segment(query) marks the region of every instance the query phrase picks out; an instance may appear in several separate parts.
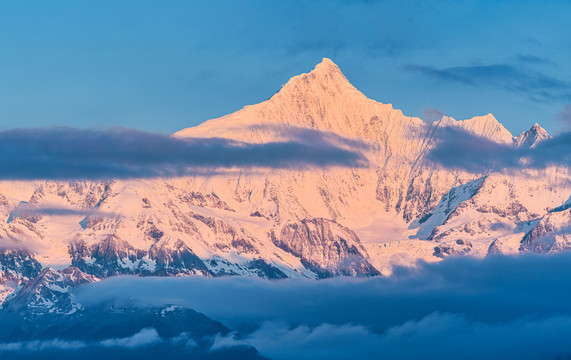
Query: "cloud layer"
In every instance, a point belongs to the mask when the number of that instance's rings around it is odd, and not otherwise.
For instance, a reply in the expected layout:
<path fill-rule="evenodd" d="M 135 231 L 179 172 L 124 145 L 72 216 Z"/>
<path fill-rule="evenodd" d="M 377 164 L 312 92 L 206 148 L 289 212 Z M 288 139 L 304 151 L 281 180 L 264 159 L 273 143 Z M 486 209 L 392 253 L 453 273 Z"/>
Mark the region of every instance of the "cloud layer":
<path fill-rule="evenodd" d="M 67 128 L 46 128 L 42 129 L 14 129 L 0 132 L 0 179 L 86 179 L 179 176 L 199 173 L 215 168 L 300 168 L 330 166 L 358 167 L 366 163 L 355 141 L 309 129 L 292 129 L 289 141 L 254 144 L 218 138 L 198 138 L 180 139 L 161 134 L 125 129 L 99 130 L 83 130 Z"/>
<path fill-rule="evenodd" d="M 467 258 L 455 258 L 434 264 L 421 264 L 415 269 L 398 269 L 392 277 L 366 279 L 338 278 L 321 281 L 301 280 L 270 281 L 235 277 L 211 279 L 197 277 L 185 278 L 139 278 L 129 277 L 113 278 L 77 289 L 76 297 L 87 306 L 112 299 L 119 302 L 136 302 L 147 305 L 181 304 L 195 309 L 238 330 L 234 335 L 216 337 L 213 350 L 244 344 L 252 344 L 264 355 L 276 359 L 298 358 L 303 359 L 326 358 L 333 359 L 368 358 L 382 354 L 388 359 L 442 358 L 489 359 L 512 357 L 526 359 L 554 358 L 571 354 L 571 347 L 566 337 L 571 329 L 571 311 L 568 305 L 571 286 L 571 273 L 568 269 L 571 254 L 550 256 L 492 257 L 482 260 Z"/>
<path fill-rule="evenodd" d="M 476 172 L 496 171 L 507 169 L 523 169 L 527 168 L 540 169 L 553 165 L 560 166 L 571 166 L 571 132 L 562 133 L 550 139 L 544 140 L 532 148 L 518 148 L 510 145 L 500 144 L 479 136 L 471 134 L 462 130 L 447 127 L 439 130 L 435 135 L 436 143 L 428 154 L 428 159 L 445 167 L 463 169 Z"/>

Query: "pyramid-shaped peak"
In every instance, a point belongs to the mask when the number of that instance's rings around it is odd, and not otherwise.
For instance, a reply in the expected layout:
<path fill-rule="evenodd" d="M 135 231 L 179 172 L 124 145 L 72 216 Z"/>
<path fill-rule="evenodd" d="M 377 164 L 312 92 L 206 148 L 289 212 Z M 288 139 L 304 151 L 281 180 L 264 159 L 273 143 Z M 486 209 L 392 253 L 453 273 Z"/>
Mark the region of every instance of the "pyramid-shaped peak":
<path fill-rule="evenodd" d="M 299 75 L 292 77 L 272 99 L 274 101 L 285 98 L 308 101 L 312 100 L 317 101 L 322 105 L 332 102 L 344 101 L 348 99 L 357 97 L 361 101 L 367 98 L 352 85 L 333 61 L 327 58 L 323 58 L 321 62 L 317 64 L 313 70 L 308 73 L 303 73 Z"/>
<path fill-rule="evenodd" d="M 537 123 L 536 123 L 530 128 L 530 132 L 531 131 L 538 133 L 543 133 L 548 134 L 548 132 Z"/>
<path fill-rule="evenodd" d="M 536 122 L 529 130 L 525 131 L 516 138 L 514 140 L 514 145 L 517 147 L 522 147 L 533 148 L 539 143 L 543 141 L 551 138 L 551 135 Z"/>
<path fill-rule="evenodd" d="M 544 138 L 551 137 L 548 132 L 537 123 L 535 123 L 531 128 L 523 133 L 521 134 L 534 134 Z"/>

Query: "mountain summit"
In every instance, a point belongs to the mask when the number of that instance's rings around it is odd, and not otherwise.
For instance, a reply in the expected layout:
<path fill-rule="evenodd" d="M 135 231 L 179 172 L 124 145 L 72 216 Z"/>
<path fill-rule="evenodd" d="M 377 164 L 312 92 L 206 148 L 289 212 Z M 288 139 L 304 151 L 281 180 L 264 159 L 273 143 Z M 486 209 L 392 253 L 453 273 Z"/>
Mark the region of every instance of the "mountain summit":
<path fill-rule="evenodd" d="M 241 140 L 253 140 L 246 134 L 235 134 L 237 128 L 243 129 L 257 125 L 271 125 L 303 127 L 329 131 L 348 136 L 358 136 L 362 134 L 364 124 L 370 117 L 365 118 L 363 112 L 372 110 L 383 114 L 387 114 L 393 111 L 392 106 L 379 103 L 369 99 L 355 88 L 347 79 L 336 64 L 325 57 L 311 72 L 298 75 L 293 77 L 275 94 L 268 100 L 255 105 L 247 106 L 236 112 L 217 119 L 210 120 L 196 127 L 184 129 L 176 133 L 175 136 L 186 137 L 218 136 L 235 138 Z"/>
<path fill-rule="evenodd" d="M 359 139 L 379 144 L 394 156 L 402 156 L 414 161 L 422 151 L 424 142 L 423 138 L 433 126 L 454 126 L 501 143 L 513 143 L 513 136 L 490 114 L 461 121 L 457 121 L 449 117 L 444 118 L 437 124 L 428 124 L 416 117 L 405 116 L 401 110 L 393 108 L 392 104 L 384 104 L 368 98 L 350 83 L 335 63 L 325 57 L 311 72 L 294 76 L 275 94 L 268 100 L 258 104 L 247 106 L 238 111 L 220 118 L 207 121 L 201 125 L 179 131 L 173 136 L 182 137 L 223 137 L 241 141 L 258 142 L 276 141 L 280 139 L 271 128 L 288 126 L 314 129 L 333 132 L 346 137 Z"/>

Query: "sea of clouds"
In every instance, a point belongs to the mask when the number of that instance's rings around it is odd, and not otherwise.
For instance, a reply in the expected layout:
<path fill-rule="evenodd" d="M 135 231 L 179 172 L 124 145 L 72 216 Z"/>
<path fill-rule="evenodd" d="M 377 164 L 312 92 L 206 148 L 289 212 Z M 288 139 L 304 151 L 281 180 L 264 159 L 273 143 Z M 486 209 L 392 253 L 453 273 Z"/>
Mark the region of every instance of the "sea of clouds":
<path fill-rule="evenodd" d="M 208 278 L 200 277 L 166 278 L 116 277 L 78 288 L 75 294 L 81 303 L 88 306 L 111 300 L 121 303 L 136 303 L 142 306 L 177 304 L 197 310 L 235 330 L 231 335 L 215 337 L 211 350 L 240 345 L 253 345 L 264 356 L 275 359 L 348 359 L 375 358 L 396 359 L 489 358 L 546 359 L 568 358 L 571 354 L 571 342 L 567 341 L 571 330 L 571 254 L 545 256 L 489 257 L 485 259 L 455 258 L 432 264 L 420 263 L 416 268 L 400 268 L 390 277 L 377 277 L 365 279 L 335 278 L 326 280 L 292 279 L 276 281 L 239 277 Z"/>

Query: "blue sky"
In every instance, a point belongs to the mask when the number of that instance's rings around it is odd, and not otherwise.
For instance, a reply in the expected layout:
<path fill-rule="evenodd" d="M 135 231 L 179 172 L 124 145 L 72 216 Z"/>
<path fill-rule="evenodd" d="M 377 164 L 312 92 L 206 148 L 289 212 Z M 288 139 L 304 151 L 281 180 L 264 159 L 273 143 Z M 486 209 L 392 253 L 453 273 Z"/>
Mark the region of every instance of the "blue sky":
<path fill-rule="evenodd" d="M 310 70 L 324 57 L 332 58 L 357 88 L 375 100 L 392 103 L 408 115 L 419 116 L 433 108 L 459 119 L 492 112 L 515 135 L 537 122 L 553 133 L 565 130 L 570 111 L 563 111 L 571 101 L 571 24 L 571 3 L 563 1 L 350 1 L 346 0 L 306 1 L 3 1 L 0 6 L 0 129 L 62 125 L 95 128 L 119 126 L 169 133 L 267 99 L 292 76 Z"/>

